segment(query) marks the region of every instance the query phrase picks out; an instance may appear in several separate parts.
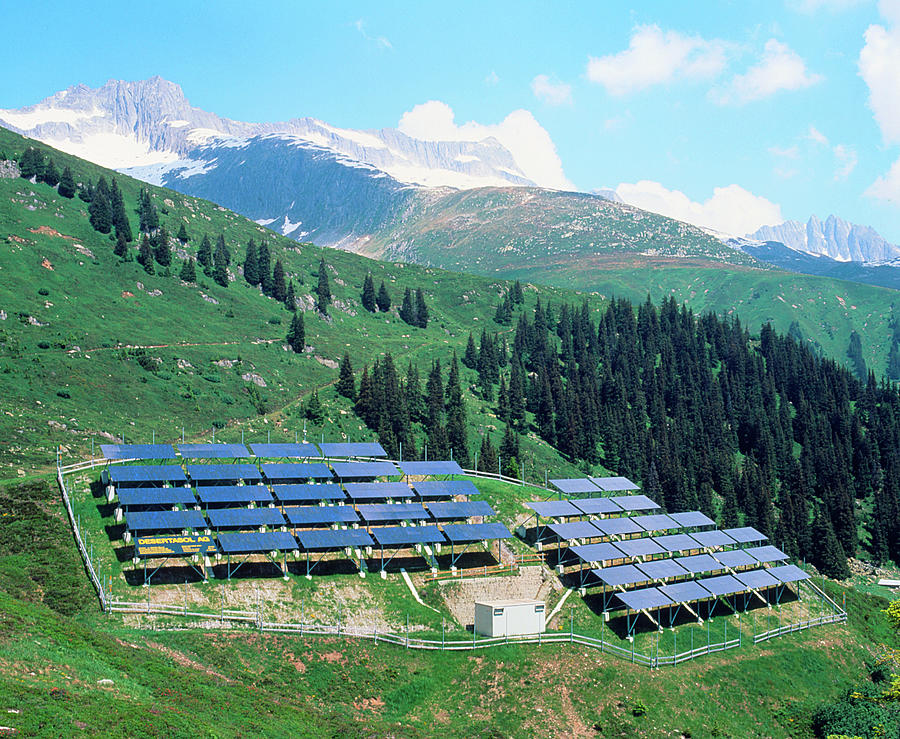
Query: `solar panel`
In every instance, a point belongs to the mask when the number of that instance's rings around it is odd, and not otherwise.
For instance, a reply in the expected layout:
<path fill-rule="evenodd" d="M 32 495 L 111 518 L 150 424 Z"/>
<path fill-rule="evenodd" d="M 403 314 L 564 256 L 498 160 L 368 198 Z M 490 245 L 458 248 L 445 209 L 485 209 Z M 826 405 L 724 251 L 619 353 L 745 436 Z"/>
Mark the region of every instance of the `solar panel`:
<path fill-rule="evenodd" d="M 703 600 L 710 597 L 710 593 L 695 581 L 685 581 L 683 582 L 673 583 L 659 586 L 659 590 L 676 603 L 684 603 L 694 601 Z"/>
<path fill-rule="evenodd" d="M 442 543 L 446 540 L 437 525 L 428 526 L 406 527 L 391 527 L 373 528 L 371 534 L 380 547 L 395 547 L 404 545 Z"/>
<path fill-rule="evenodd" d="M 282 503 L 309 502 L 324 500 L 337 500 L 342 501 L 346 499 L 346 494 L 338 484 L 331 483 L 323 484 L 295 484 L 273 485 L 272 489 L 276 499 Z"/>
<path fill-rule="evenodd" d="M 421 498 L 449 498 L 463 495 L 465 496 L 476 495 L 478 491 L 474 484 L 469 480 L 455 480 L 453 481 L 425 481 L 413 483 L 412 486 L 417 495 Z"/>
<path fill-rule="evenodd" d="M 631 557 L 648 556 L 665 553 L 664 549 L 650 538 L 636 538 L 616 542 L 616 547 Z"/>
<path fill-rule="evenodd" d="M 376 442 L 345 442 L 329 443 L 328 442 L 318 444 L 323 456 L 328 458 L 339 457 L 386 457 L 387 454 L 381 445 Z"/>
<path fill-rule="evenodd" d="M 427 476 L 432 475 L 459 475 L 464 474 L 463 470 L 456 461 L 439 461 L 415 461 L 399 462 L 398 465 L 403 473 L 406 475 Z"/>
<path fill-rule="evenodd" d="M 533 510 L 540 516 L 550 518 L 558 518 L 583 515 L 573 504 L 568 501 L 561 500 L 551 501 L 537 501 L 524 503 L 526 506 Z"/>
<path fill-rule="evenodd" d="M 725 529 L 724 532 L 733 538 L 737 542 L 742 544 L 746 543 L 767 541 L 767 537 L 752 527 L 742 527 L 738 528 Z"/>
<path fill-rule="evenodd" d="M 365 479 L 381 477 L 395 476 L 400 473 L 391 462 L 383 461 L 381 462 L 336 462 L 332 463 L 332 467 L 336 476 L 342 479 Z"/>
<path fill-rule="evenodd" d="M 643 529 L 628 518 L 612 518 L 593 521 L 592 523 L 607 536 L 624 535 L 638 533 L 643 533 Z"/>
<path fill-rule="evenodd" d="M 328 529 L 324 530 L 298 531 L 297 536 L 301 550 L 318 550 L 341 549 L 345 547 L 365 547 L 374 546 L 374 542 L 371 536 L 363 529 Z"/>
<path fill-rule="evenodd" d="M 313 506 L 285 507 L 284 513 L 291 526 L 318 525 L 340 523 L 359 523 L 359 516 L 351 506 L 339 505 L 337 506 Z"/>
<path fill-rule="evenodd" d="M 266 487 L 259 485 L 246 485 L 242 486 L 200 486 L 197 491 L 201 504 L 244 503 L 265 503 L 272 502 L 272 495 Z"/>
<path fill-rule="evenodd" d="M 550 524 L 547 528 L 557 536 L 564 540 L 569 540 L 587 538 L 585 539 L 596 538 L 602 536 L 602 532 L 587 521 L 577 521 L 575 522 Z"/>
<path fill-rule="evenodd" d="M 725 596 L 745 591 L 747 587 L 730 575 L 720 575 L 701 579 L 698 581 L 700 585 L 711 593 L 716 596 Z"/>
<path fill-rule="evenodd" d="M 664 579 L 685 576 L 691 574 L 672 559 L 663 559 L 634 565 L 651 580 Z"/>
<path fill-rule="evenodd" d="M 690 536 L 704 547 L 730 546 L 736 543 L 733 538 L 723 531 L 717 530 L 708 531 L 694 532 Z"/>
<path fill-rule="evenodd" d="M 722 564 L 717 561 L 707 554 L 702 554 L 685 557 L 681 557 L 675 558 L 675 561 L 693 574 L 697 574 L 705 572 L 710 572 L 724 569 Z"/>
<path fill-rule="evenodd" d="M 180 444 L 178 448 L 183 458 L 190 459 L 229 459 L 246 458 L 250 456 L 246 447 L 242 444 L 203 443 L 199 444 Z"/>
<path fill-rule="evenodd" d="M 179 504 L 192 505 L 196 503 L 196 499 L 191 489 L 180 487 L 161 487 L 159 488 L 119 488 L 117 492 L 120 503 L 122 507 L 157 505 L 174 505 Z"/>
<path fill-rule="evenodd" d="M 285 525 L 284 517 L 278 509 L 266 507 L 259 508 L 211 509 L 206 512 L 212 528 L 249 528 L 263 526 L 281 526 Z"/>
<path fill-rule="evenodd" d="M 647 581 L 648 577 L 633 565 L 628 564 L 599 569 L 593 571 L 596 576 L 606 585 L 612 587 L 625 586 Z"/>
<path fill-rule="evenodd" d="M 106 459 L 110 460 L 133 459 L 176 459 L 174 448 L 168 444 L 123 444 L 119 445 L 115 444 L 109 445 L 100 445 L 101 452 Z"/>
<path fill-rule="evenodd" d="M 768 587 L 779 584 L 779 580 L 774 577 L 764 569 L 759 569 L 735 574 L 735 577 L 748 588 L 756 589 Z"/>
<path fill-rule="evenodd" d="M 671 513 L 668 515 L 683 528 L 709 526 L 716 526 L 715 521 L 699 511 L 689 511 L 691 512 Z"/>
<path fill-rule="evenodd" d="M 626 605 L 630 610 L 650 610 L 667 606 L 672 605 L 672 601 L 662 592 L 657 588 L 653 587 L 624 593 L 617 593 L 616 597 Z"/>
<path fill-rule="evenodd" d="M 570 502 L 583 513 L 588 515 L 601 514 L 617 514 L 622 512 L 622 508 L 609 498 L 598 497 L 596 498 L 591 498 L 571 499 Z"/>
<path fill-rule="evenodd" d="M 668 516 L 663 514 L 637 516 L 630 519 L 649 532 L 664 531 L 681 528 L 681 526 Z"/>
<path fill-rule="evenodd" d="M 275 443 L 253 444 L 249 445 L 254 456 L 262 458 L 317 458 L 322 456 L 316 446 L 310 443 Z"/>
<path fill-rule="evenodd" d="M 144 465 L 112 466 L 107 471 L 110 482 L 116 485 L 127 485 L 131 483 L 184 483 L 188 481 L 180 465 L 168 464 L 170 465 Z"/>
<path fill-rule="evenodd" d="M 428 504 L 428 511 L 435 520 L 463 519 L 475 516 L 490 516 L 495 514 L 494 509 L 485 501 L 473 501 L 459 502 L 454 501 L 450 502 L 432 502 Z"/>
<path fill-rule="evenodd" d="M 331 471 L 325 463 L 272 463 L 261 465 L 261 472 L 265 479 L 271 482 L 278 481 L 297 481 L 310 479 L 319 480 L 331 480 L 333 476 Z"/>
<path fill-rule="evenodd" d="M 611 477 L 600 477 L 602 478 L 592 477 L 588 479 L 592 482 L 604 491 L 611 492 L 635 490 L 640 488 L 627 478 L 619 476 L 613 476 Z"/>
<path fill-rule="evenodd" d="M 810 575 L 795 565 L 784 565 L 770 568 L 766 571 L 783 583 L 795 582 L 803 580 L 810 579 Z"/>
<path fill-rule="evenodd" d="M 275 532 L 232 532 L 220 533 L 217 538 L 223 553 L 228 554 L 239 554 L 262 553 L 273 551 L 289 551 L 298 549 L 294 536 L 286 532 L 277 531 Z"/>
<path fill-rule="evenodd" d="M 661 506 L 653 501 L 645 495 L 631 495 L 613 496 L 609 498 L 624 510 L 629 512 L 636 511 L 652 510 L 659 509 Z"/>
<path fill-rule="evenodd" d="M 743 550 L 748 554 L 763 563 L 788 560 L 790 557 L 775 546 L 769 545 L 749 548 Z"/>
<path fill-rule="evenodd" d="M 612 544 L 606 542 L 569 547 L 569 550 L 585 563 L 614 561 L 625 558 L 624 553 Z"/>
<path fill-rule="evenodd" d="M 667 535 L 653 537 L 653 540 L 668 552 L 677 553 L 699 549 L 699 545 L 692 537 L 685 534 L 671 534 Z"/>
<path fill-rule="evenodd" d="M 715 553 L 714 558 L 725 566 L 732 568 L 750 566 L 755 566 L 758 561 L 744 550 L 737 549 L 735 550 L 729 550 Z"/>
<path fill-rule="evenodd" d="M 571 494 L 597 493 L 602 490 L 588 478 L 567 478 L 565 479 L 553 479 L 548 482 L 552 485 L 565 494 Z"/>
<path fill-rule="evenodd" d="M 507 539 L 513 536 L 504 524 L 496 522 L 478 524 L 462 524 L 444 525 L 443 531 L 448 540 L 452 543 L 469 543 L 484 540 Z"/>
<path fill-rule="evenodd" d="M 201 512 L 194 510 L 179 510 L 175 511 L 131 512 L 126 513 L 126 525 L 129 531 L 151 531 L 175 529 L 181 530 L 186 529 L 204 529 L 208 526 Z"/>
<path fill-rule="evenodd" d="M 424 520 L 430 518 L 428 513 L 420 503 L 401 503 L 397 504 L 363 504 L 358 506 L 359 513 L 363 520 L 369 522 L 392 521 L 403 521 Z"/>
<path fill-rule="evenodd" d="M 187 472 L 192 481 L 196 482 L 215 481 L 234 481 L 241 480 L 258 482 L 262 479 L 259 471 L 255 465 L 249 464 L 192 464 L 187 466 Z"/>
<path fill-rule="evenodd" d="M 353 500 L 409 499 L 415 495 L 409 486 L 403 482 L 374 482 L 372 483 L 345 483 L 344 488 L 348 497 Z"/>

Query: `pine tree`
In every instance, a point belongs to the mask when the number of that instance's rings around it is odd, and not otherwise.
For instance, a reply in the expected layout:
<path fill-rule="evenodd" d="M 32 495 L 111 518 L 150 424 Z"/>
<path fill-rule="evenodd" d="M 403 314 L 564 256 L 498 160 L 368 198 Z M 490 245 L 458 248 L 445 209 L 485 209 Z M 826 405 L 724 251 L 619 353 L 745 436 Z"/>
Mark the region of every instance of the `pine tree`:
<path fill-rule="evenodd" d="M 412 422 L 421 422 L 425 417 L 426 410 L 424 400 L 421 389 L 417 366 L 410 362 L 408 365 L 407 372 L 404 384 L 404 396 L 408 414 Z"/>
<path fill-rule="evenodd" d="M 512 318 L 512 308 L 510 299 L 507 293 L 499 302 L 495 311 L 493 320 L 500 325 L 507 326 L 511 324 Z"/>
<path fill-rule="evenodd" d="M 114 249 L 114 254 L 122 259 L 126 256 L 128 248 L 127 242 L 122 232 L 117 229 L 116 232 L 116 243 Z"/>
<path fill-rule="evenodd" d="M 849 577 L 850 573 L 845 554 L 836 536 L 830 521 L 820 512 L 817 516 L 812 526 L 813 538 L 816 543 L 815 555 L 811 558 L 817 568 L 824 574 L 831 578 L 844 579 Z"/>
<path fill-rule="evenodd" d="M 469 467 L 469 458 L 466 411 L 460 381 L 459 364 L 454 350 L 445 391 L 446 401 L 445 405 L 447 420 L 447 440 L 454 458 L 463 467 Z"/>
<path fill-rule="evenodd" d="M 48 157 L 42 170 L 40 178 L 43 182 L 51 187 L 55 187 L 59 182 L 60 178 L 59 173 L 52 159 Z"/>
<path fill-rule="evenodd" d="M 19 168 L 21 177 L 29 180 L 40 176 L 44 167 L 44 155 L 39 151 L 33 147 L 29 147 L 22 155 L 19 161 Z"/>
<path fill-rule="evenodd" d="M 489 434 L 484 434 L 482 438 L 478 456 L 477 465 L 478 470 L 483 472 L 494 473 L 498 472 L 498 455 L 496 447 L 492 444 L 491 439 Z"/>
<path fill-rule="evenodd" d="M 410 325 L 415 325 L 415 310 L 412 295 L 410 288 L 406 288 L 403 300 L 399 310 L 399 316 L 404 322 Z"/>
<path fill-rule="evenodd" d="M 338 393 L 352 401 L 356 399 L 356 391 L 355 378 L 349 355 L 346 351 L 342 359 L 339 370 L 339 378 L 335 387 Z"/>
<path fill-rule="evenodd" d="M 421 288 L 417 288 L 416 292 L 415 313 L 415 325 L 423 329 L 427 327 L 429 317 L 429 313 L 425 301 L 423 292 Z"/>
<path fill-rule="evenodd" d="M 469 333 L 467 345 L 462 360 L 462 364 L 470 369 L 477 369 L 478 353 L 471 330 Z"/>
<path fill-rule="evenodd" d="M 81 200 L 86 203 L 90 203 L 93 198 L 93 185 L 89 180 L 82 184 L 78 191 L 78 195 Z"/>
<path fill-rule="evenodd" d="M 288 283 L 288 287 L 284 303 L 287 310 L 292 311 L 296 311 L 296 298 L 293 279 L 290 279 Z"/>
<path fill-rule="evenodd" d="M 183 245 L 185 245 L 189 242 L 190 238 L 186 229 L 185 223 L 182 221 L 177 237 L 178 241 Z"/>
<path fill-rule="evenodd" d="M 361 295 L 361 302 L 364 309 L 374 313 L 376 310 L 376 296 L 371 273 L 367 273 L 365 278 Z"/>
<path fill-rule="evenodd" d="M 208 235 L 205 234 L 198 249 L 197 257 L 197 261 L 199 265 L 204 268 L 204 272 L 208 275 L 211 274 L 213 263 L 212 247 Z"/>
<path fill-rule="evenodd" d="M 194 259 L 189 257 L 184 260 L 180 275 L 180 279 L 185 282 L 192 283 L 196 283 L 196 271 Z"/>
<path fill-rule="evenodd" d="M 272 297 L 278 301 L 284 303 L 287 296 L 287 290 L 283 265 L 280 259 L 277 259 L 273 268 L 272 285 Z"/>
<path fill-rule="evenodd" d="M 316 389 L 310 397 L 307 402 L 304 409 L 304 413 L 307 419 L 315 426 L 321 426 L 324 420 L 324 412 Z"/>
<path fill-rule="evenodd" d="M 856 331 L 852 331 L 850 337 L 849 345 L 846 356 L 850 359 L 853 370 L 858 379 L 865 380 L 867 373 L 865 361 L 863 357 L 860 336 Z"/>
<path fill-rule="evenodd" d="M 137 261 L 142 265 L 145 271 L 149 274 L 155 274 L 153 252 L 150 244 L 149 237 L 145 234 L 141 242 Z"/>
<path fill-rule="evenodd" d="M 124 204 L 124 199 L 115 179 L 113 178 L 110 192 L 109 201 L 112 213 L 112 222 L 117 232 L 121 231 L 124 235 L 127 242 L 133 241 L 133 236 L 129 220 L 128 220 Z"/>
<path fill-rule="evenodd" d="M 388 312 L 391 307 L 391 299 L 386 287 L 384 280 L 382 280 L 376 297 L 376 304 L 380 312 Z"/>
<path fill-rule="evenodd" d="M 170 266 L 171 262 L 171 252 L 169 244 L 169 236 L 165 227 L 161 226 L 151 238 L 151 242 L 153 245 L 154 258 L 161 266 L 166 267 Z"/>
<path fill-rule="evenodd" d="M 98 232 L 106 234 L 110 233 L 112 229 L 112 212 L 109 201 L 109 190 L 104 178 L 101 176 L 95 189 L 91 203 L 88 209 L 92 227 Z"/>
<path fill-rule="evenodd" d="M 326 315 L 328 306 L 331 302 L 332 298 L 326 266 L 323 257 L 320 261 L 318 272 L 318 280 L 316 290 L 317 302 L 316 307 L 319 313 Z"/>
<path fill-rule="evenodd" d="M 305 348 L 305 327 L 302 311 L 296 311 L 293 316 L 287 336 L 287 342 L 291 348 L 296 353 L 302 353 Z"/>
<path fill-rule="evenodd" d="M 147 189 L 141 189 L 139 196 L 139 206 L 138 210 L 139 216 L 139 230 L 144 233 L 150 233 L 156 230 L 159 226 L 159 219 L 157 210 Z"/>
<path fill-rule="evenodd" d="M 227 287 L 229 283 L 227 268 L 228 259 L 226 251 L 217 246 L 213 257 L 214 263 L 212 275 L 215 282 L 222 287 Z"/>
<path fill-rule="evenodd" d="M 251 238 L 248 243 L 246 254 L 243 266 L 243 273 L 245 281 L 252 286 L 258 286 L 260 283 L 260 278 L 258 268 L 257 248 L 254 240 Z"/>
<path fill-rule="evenodd" d="M 499 450 L 500 456 L 504 465 L 514 460 L 518 461 L 520 452 L 518 435 L 510 425 L 506 425 L 504 435 Z M 516 472 L 510 476 L 518 477 L 519 473 L 514 463 L 511 468 Z M 508 469 L 505 465 L 503 469 Z"/>
<path fill-rule="evenodd" d="M 524 295 L 522 287 L 518 278 L 515 282 L 511 292 L 511 299 L 513 304 L 518 305 L 524 305 Z"/>
<path fill-rule="evenodd" d="M 270 252 L 264 241 L 259 246 L 257 252 L 257 274 L 259 278 L 259 284 L 264 295 L 270 296 L 272 293 L 272 268 L 270 260 Z"/>

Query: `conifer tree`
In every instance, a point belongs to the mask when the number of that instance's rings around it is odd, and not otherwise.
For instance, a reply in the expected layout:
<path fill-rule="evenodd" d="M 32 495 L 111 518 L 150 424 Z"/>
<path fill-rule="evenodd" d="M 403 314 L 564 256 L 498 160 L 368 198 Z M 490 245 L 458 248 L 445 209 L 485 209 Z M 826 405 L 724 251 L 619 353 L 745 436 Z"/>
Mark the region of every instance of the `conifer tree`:
<path fill-rule="evenodd" d="M 404 322 L 410 325 L 416 325 L 416 320 L 415 307 L 413 301 L 412 294 L 410 288 L 406 288 L 403 300 L 399 310 L 399 316 Z"/>
<path fill-rule="evenodd" d="M 19 168 L 21 177 L 28 180 L 39 177 L 42 173 L 44 166 L 44 154 L 33 147 L 29 147 L 23 153 L 19 161 Z"/>
<path fill-rule="evenodd" d="M 88 209 L 90 223 L 95 230 L 101 233 L 107 234 L 111 232 L 112 228 L 112 212 L 109 200 L 109 190 L 104 178 L 101 176 L 94 191 L 92 200 Z"/>
<path fill-rule="evenodd" d="M 863 380 L 866 378 L 867 372 L 865 361 L 863 357 L 860 336 L 856 331 L 852 331 L 846 356 L 850 359 L 853 370 L 858 379 Z"/>
<path fill-rule="evenodd" d="M 820 571 L 829 577 L 840 579 L 848 577 L 850 573 L 845 554 L 830 522 L 820 511 L 813 524 L 812 530 L 813 538 L 816 543 L 816 547 L 811 560 Z"/>
<path fill-rule="evenodd" d="M 114 254 L 123 259 L 127 253 L 128 245 L 123 233 L 117 229 L 116 232 L 116 243 L 114 249 Z"/>
<path fill-rule="evenodd" d="M 52 159 L 48 157 L 44 165 L 40 178 L 43 182 L 51 187 L 55 187 L 59 182 L 60 178 L 59 173 Z"/>
<path fill-rule="evenodd" d="M 90 203 L 93 198 L 93 185 L 89 180 L 82 184 L 78 191 L 78 195 L 81 200 L 86 203 Z"/>
<path fill-rule="evenodd" d="M 159 226 L 159 219 L 157 210 L 147 189 L 141 189 L 139 196 L 139 206 L 138 210 L 139 216 L 139 230 L 144 233 L 150 233 L 156 230 Z"/>
<path fill-rule="evenodd" d="M 215 253 L 220 251 L 224 258 L 225 267 L 230 266 L 231 262 L 231 254 L 228 248 L 223 234 L 221 232 L 217 238 L 216 246 L 214 252 L 214 261 L 215 259 Z"/>
<path fill-rule="evenodd" d="M 324 415 L 321 403 L 319 399 L 317 389 L 315 389 L 305 405 L 304 412 L 307 419 L 315 426 L 323 425 Z"/>
<path fill-rule="evenodd" d="M 356 400 L 356 389 L 355 378 L 352 366 L 348 352 L 345 352 L 342 359 L 339 370 L 339 377 L 335 387 L 338 393 L 352 401 Z"/>
<path fill-rule="evenodd" d="M 498 304 L 494 316 L 494 321 L 500 325 L 507 326 L 511 324 L 512 316 L 512 307 L 509 295 L 507 292 L 503 297 Z"/>
<path fill-rule="evenodd" d="M 257 248 L 254 240 L 251 238 L 248 243 L 243 268 L 243 273 L 245 281 L 252 286 L 258 286 L 260 283 L 260 278 L 258 268 Z"/>
<path fill-rule="evenodd" d="M 365 278 L 361 295 L 361 302 L 364 309 L 370 312 L 376 312 L 376 296 L 371 273 L 367 273 Z"/>
<path fill-rule="evenodd" d="M 421 288 L 417 288 L 416 292 L 415 313 L 415 325 L 423 329 L 427 327 L 429 317 L 429 313 L 425 301 L 423 292 Z"/>
<path fill-rule="evenodd" d="M 462 364 L 470 369 L 477 369 L 478 353 L 471 330 L 470 330 L 468 337 L 467 345 L 462 360 Z"/>
<path fill-rule="evenodd" d="M 284 303 L 287 310 L 291 311 L 295 311 L 297 307 L 296 304 L 296 298 L 293 279 L 290 279 L 288 283 L 288 287 Z"/>
<path fill-rule="evenodd" d="M 270 253 L 265 241 L 260 243 L 257 252 L 257 274 L 259 278 L 259 284 L 264 295 L 271 296 L 272 292 L 272 268 L 270 260 Z"/>
<path fill-rule="evenodd" d="M 499 449 L 499 453 L 505 470 L 507 469 L 507 463 L 514 462 L 511 466 L 515 473 L 510 476 L 518 477 L 519 472 L 514 461 L 518 461 L 520 453 L 519 440 L 518 435 L 510 425 L 506 425 L 504 435 Z"/>
<path fill-rule="evenodd" d="M 208 275 L 210 275 L 213 264 L 212 246 L 208 235 L 205 234 L 198 249 L 197 258 L 197 262 L 204 268 L 204 272 Z"/>
<path fill-rule="evenodd" d="M 318 272 L 318 280 L 316 290 L 317 302 L 316 307 L 319 313 L 326 315 L 328 306 L 332 299 L 326 265 L 323 257 L 320 261 Z"/>
<path fill-rule="evenodd" d="M 382 280 L 376 297 L 376 304 L 380 312 L 388 312 L 391 307 L 391 299 L 386 287 L 384 280 Z"/>
<path fill-rule="evenodd" d="M 463 467 L 469 467 L 469 458 L 466 411 L 460 381 L 459 364 L 454 350 L 445 391 L 446 398 L 447 434 L 447 441 L 456 461 Z"/>
<path fill-rule="evenodd" d="M 181 222 L 179 231 L 176 237 L 181 244 L 185 245 L 189 242 L 190 238 L 186 229 L 185 223 Z"/>
<path fill-rule="evenodd" d="M 180 279 L 185 282 L 192 283 L 196 283 L 196 271 L 194 259 L 189 257 L 184 260 L 180 275 Z"/>
<path fill-rule="evenodd" d="M 303 314 L 301 311 L 296 311 L 293 315 L 287 336 L 287 342 L 291 348 L 296 353 L 302 353 L 305 348 L 305 328 Z"/>
<path fill-rule="evenodd" d="M 117 232 L 121 231 L 124 235 L 127 242 L 133 241 L 133 236 L 130 224 L 126 212 L 124 204 L 124 199 L 114 177 L 110 189 L 109 201 L 112 213 L 112 222 Z"/>
<path fill-rule="evenodd" d="M 518 305 L 524 305 L 524 295 L 522 287 L 518 278 L 515 282 L 511 292 L 511 299 L 513 304 Z"/>
<path fill-rule="evenodd" d="M 155 260 L 163 267 L 168 267 L 171 263 L 171 253 L 169 243 L 169 236 L 166 228 L 162 225 L 150 239 L 152 245 Z"/>
<path fill-rule="evenodd" d="M 149 237 L 145 234 L 141 241 L 138 257 L 137 261 L 142 265 L 145 271 L 149 274 L 155 274 L 153 252 L 150 244 Z"/>
<path fill-rule="evenodd" d="M 285 303 L 287 296 L 287 290 L 283 265 L 280 259 L 277 259 L 273 268 L 272 285 L 272 297 L 279 302 Z"/>
<path fill-rule="evenodd" d="M 408 365 L 404 386 L 404 392 L 405 402 L 410 419 L 414 422 L 421 422 L 425 417 L 425 405 L 420 383 L 417 366 L 410 362 Z"/>
<path fill-rule="evenodd" d="M 492 443 L 491 438 L 489 434 L 483 434 L 481 444 L 479 451 L 477 465 L 479 471 L 491 473 L 496 473 L 498 470 L 498 455 L 496 447 Z"/>
<path fill-rule="evenodd" d="M 374 420 L 377 404 L 373 387 L 372 379 L 369 373 L 368 367 L 364 365 L 356 398 L 354 409 L 357 415 L 366 423 L 371 425 Z"/>
<path fill-rule="evenodd" d="M 223 287 L 227 287 L 229 282 L 227 268 L 229 258 L 227 249 L 224 244 L 224 238 L 220 236 L 213 256 L 213 267 L 212 276 L 215 282 Z"/>

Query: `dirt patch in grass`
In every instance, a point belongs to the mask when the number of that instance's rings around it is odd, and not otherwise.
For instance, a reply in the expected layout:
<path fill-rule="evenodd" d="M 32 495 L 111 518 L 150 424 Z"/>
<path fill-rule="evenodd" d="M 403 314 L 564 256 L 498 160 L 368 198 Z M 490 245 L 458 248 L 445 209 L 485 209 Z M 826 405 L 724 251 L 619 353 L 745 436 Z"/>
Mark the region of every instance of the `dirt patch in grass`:
<path fill-rule="evenodd" d="M 147 640 L 145 644 L 149 647 L 162 653 L 180 665 L 202 672 L 209 676 L 214 677 L 227 683 L 233 683 L 235 681 L 212 669 L 196 661 L 177 651 L 156 642 Z"/>

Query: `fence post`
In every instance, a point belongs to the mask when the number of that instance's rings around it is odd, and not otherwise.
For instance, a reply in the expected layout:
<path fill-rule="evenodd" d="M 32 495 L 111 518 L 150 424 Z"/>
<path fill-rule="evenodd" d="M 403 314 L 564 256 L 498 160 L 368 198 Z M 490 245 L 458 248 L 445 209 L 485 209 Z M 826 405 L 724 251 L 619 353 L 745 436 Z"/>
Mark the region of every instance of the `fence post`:
<path fill-rule="evenodd" d="M 574 608 L 570 608 L 570 643 L 574 642 Z"/>
<path fill-rule="evenodd" d="M 406 617 L 406 648 L 408 651 L 409 647 L 409 616 L 407 612 Z"/>

